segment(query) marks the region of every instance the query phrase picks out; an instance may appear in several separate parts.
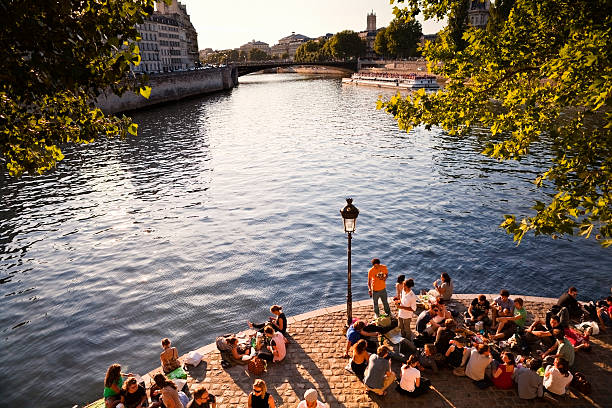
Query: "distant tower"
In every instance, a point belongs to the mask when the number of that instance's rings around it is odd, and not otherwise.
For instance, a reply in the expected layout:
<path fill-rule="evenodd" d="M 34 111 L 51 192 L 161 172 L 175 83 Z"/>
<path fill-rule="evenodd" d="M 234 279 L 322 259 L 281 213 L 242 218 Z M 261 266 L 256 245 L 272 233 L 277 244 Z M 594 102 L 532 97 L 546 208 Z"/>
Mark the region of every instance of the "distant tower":
<path fill-rule="evenodd" d="M 376 31 L 376 15 L 373 11 L 367 15 L 367 31 Z"/>

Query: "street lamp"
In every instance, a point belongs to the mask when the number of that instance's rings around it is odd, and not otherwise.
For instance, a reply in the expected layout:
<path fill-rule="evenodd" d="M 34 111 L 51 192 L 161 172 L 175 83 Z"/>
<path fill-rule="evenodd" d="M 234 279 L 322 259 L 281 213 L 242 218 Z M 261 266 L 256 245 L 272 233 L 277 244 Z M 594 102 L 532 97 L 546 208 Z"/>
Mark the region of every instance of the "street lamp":
<path fill-rule="evenodd" d="M 348 235 L 348 247 L 347 254 L 348 258 L 347 279 L 347 328 L 352 324 L 352 299 L 351 276 L 351 245 L 352 233 L 355 232 L 356 226 L 356 220 L 360 211 L 356 207 L 352 205 L 352 198 L 347 198 L 346 200 L 347 204 L 340 212 L 343 219 L 344 230 Z"/>

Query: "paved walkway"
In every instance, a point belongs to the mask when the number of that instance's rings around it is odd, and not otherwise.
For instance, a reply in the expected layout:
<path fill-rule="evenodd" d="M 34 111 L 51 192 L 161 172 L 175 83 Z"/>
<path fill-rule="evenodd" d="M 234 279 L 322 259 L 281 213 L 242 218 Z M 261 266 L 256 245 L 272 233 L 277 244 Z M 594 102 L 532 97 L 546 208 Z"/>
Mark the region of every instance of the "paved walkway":
<path fill-rule="evenodd" d="M 188 385 L 204 384 L 217 398 L 217 407 L 245 408 L 254 378 L 263 378 L 278 407 L 295 408 L 307 388 L 317 388 L 321 400 L 329 404 L 331 408 L 342 407 L 350 408 L 383 407 L 395 408 L 424 406 L 431 407 L 484 407 L 612 407 L 612 333 L 593 337 L 591 352 L 578 352 L 573 370 L 585 373 L 592 385 L 592 392 L 590 396 L 579 395 L 574 392 L 557 403 L 525 401 L 520 400 L 514 390 L 499 390 L 492 387 L 486 390 L 479 390 L 467 377 L 454 377 L 448 369 L 442 369 L 438 374 L 426 373 L 435 389 L 415 399 L 398 394 L 392 385 L 386 397 L 371 397 L 364 393 L 363 386 L 356 377 L 344 370 L 348 360 L 342 358 L 346 344 L 343 328 L 345 321 L 345 304 L 288 318 L 288 331 L 291 342 L 286 359 L 280 363 L 271 365 L 263 376 L 253 377 L 245 372 L 245 367 L 236 366 L 226 370 L 221 367 L 219 354 L 214 343 L 197 350 L 205 356 L 199 366 L 189 370 Z M 545 311 L 557 300 L 525 296 L 525 306 L 528 312 L 528 324 L 535 318 L 544 319 Z M 369 319 L 373 314 L 370 300 L 353 303 L 353 317 Z M 454 295 L 456 308 L 463 310 L 476 295 Z M 400 363 L 394 363 L 393 368 L 399 378 Z M 153 376 L 159 369 L 148 374 Z M 497 295 L 488 295 L 491 300 Z"/>

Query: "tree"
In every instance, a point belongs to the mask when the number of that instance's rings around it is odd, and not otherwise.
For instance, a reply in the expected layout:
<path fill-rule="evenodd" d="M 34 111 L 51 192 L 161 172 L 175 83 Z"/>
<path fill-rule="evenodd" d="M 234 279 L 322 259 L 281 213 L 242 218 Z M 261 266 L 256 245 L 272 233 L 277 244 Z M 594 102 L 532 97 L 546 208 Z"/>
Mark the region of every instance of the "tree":
<path fill-rule="evenodd" d="M 536 144 L 548 150 L 549 168 L 534 179 L 535 185 L 554 191 L 545 202 L 536 201 L 532 213 L 517 219 L 515 215 L 507 215 L 501 225 L 519 243 L 527 232 L 556 236 L 580 234 L 587 238 L 593 235 L 606 247 L 612 245 L 612 75 L 612 16 L 608 0 L 517 0 L 513 2 L 500 2 L 508 9 L 497 12 L 486 29 L 468 28 L 463 35 L 464 49 L 449 39 L 450 29 L 443 32 L 440 41 L 426 44 L 423 51 L 428 60 L 429 70 L 447 79 L 445 90 L 429 94 L 421 91 L 405 98 L 397 96 L 378 105 L 396 118 L 401 129 L 409 130 L 416 126 L 439 126 L 451 134 L 463 135 L 476 125 L 488 128 L 491 140 L 482 153 L 499 160 L 520 160 L 530 154 L 530 148 Z M 454 18 L 459 1 L 405 0 L 408 7 L 394 10 L 398 17 L 412 17 L 421 11 L 426 18 Z"/>
<path fill-rule="evenodd" d="M 140 61 L 138 42 L 140 38 L 136 26 L 153 12 L 154 0 L 58 1 L 23 0 L 19 2 L 2 2 L 0 44 L 0 156 L 11 175 L 18 176 L 24 173 L 42 173 L 64 158 L 60 146 L 69 143 L 89 143 L 101 135 L 113 136 L 137 133 L 137 126 L 127 117 L 105 116 L 93 103 L 94 99 L 103 92 L 108 91 L 121 94 L 129 90 L 139 90 L 147 98 L 151 89 L 145 86 L 147 77 L 136 78 L 129 70 L 131 64 L 138 65 Z"/>
<path fill-rule="evenodd" d="M 329 48 L 325 39 L 321 39 L 317 40 L 311 40 L 304 43 L 300 45 L 296 51 L 294 59 L 297 62 L 308 62 L 325 61 L 330 59 L 331 57 L 329 54 Z"/>
<path fill-rule="evenodd" d="M 395 18 L 386 29 L 384 34 L 386 42 L 387 53 L 397 58 L 403 58 L 417 55 L 417 50 L 421 36 L 422 36 L 421 24 L 415 19 L 411 19 Z"/>
<path fill-rule="evenodd" d="M 386 29 L 384 28 L 380 29 L 375 38 L 374 45 L 374 50 L 378 55 L 383 56 L 387 56 L 388 54 L 387 42 L 386 33 Z"/>
<path fill-rule="evenodd" d="M 240 60 L 240 51 L 236 49 L 233 49 L 228 52 L 227 57 L 228 62 L 236 62 Z"/>
<path fill-rule="evenodd" d="M 251 48 L 248 53 L 248 60 L 251 61 L 263 61 L 270 60 L 270 56 L 264 51 L 260 49 L 256 48 Z"/>
<path fill-rule="evenodd" d="M 352 58 L 356 58 L 364 54 L 366 48 L 365 44 L 354 31 L 349 30 L 345 30 L 334 35 L 329 41 L 329 47 L 334 58 L 344 60 Z"/>

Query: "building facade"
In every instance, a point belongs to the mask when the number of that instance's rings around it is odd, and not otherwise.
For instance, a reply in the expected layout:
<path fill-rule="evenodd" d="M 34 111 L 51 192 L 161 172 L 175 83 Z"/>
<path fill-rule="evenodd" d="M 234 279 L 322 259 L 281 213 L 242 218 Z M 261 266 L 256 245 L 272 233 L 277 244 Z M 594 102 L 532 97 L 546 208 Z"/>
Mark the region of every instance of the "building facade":
<path fill-rule="evenodd" d="M 157 23 L 151 19 L 147 19 L 143 24 L 139 25 L 139 32 L 142 39 L 139 43 L 141 61 L 139 65 L 132 67 L 134 72 L 143 73 L 157 72 L 162 71 L 162 68 L 159 49 L 158 34 Z"/>
<path fill-rule="evenodd" d="M 252 41 L 245 44 L 239 47 L 239 51 L 242 52 L 248 53 L 252 49 L 258 49 L 265 52 L 265 53 L 270 55 L 271 53 L 271 49 L 267 43 L 260 41 L 252 40 Z"/>
<path fill-rule="evenodd" d="M 131 68 L 133 72 L 144 73 L 168 72 L 193 68 L 199 63 L 199 53 L 197 43 L 197 35 L 184 6 L 174 0 L 170 7 L 163 2 L 157 2 L 158 10 L 146 18 L 144 22 L 137 27 L 142 40 L 138 43 L 141 57 L 141 63 Z"/>
<path fill-rule="evenodd" d="M 174 19 L 179 25 L 183 31 L 182 35 L 186 44 L 186 52 L 187 58 L 190 62 L 187 64 L 195 64 L 195 62 L 199 61 L 199 51 L 197 33 L 190 19 L 186 6 L 176 0 L 172 0 L 172 4 L 168 5 L 163 1 L 156 1 L 157 13 Z"/>
<path fill-rule="evenodd" d="M 278 44 L 272 46 L 270 51 L 272 55 L 281 58 L 285 54 L 289 54 L 289 59 L 293 60 L 296 52 L 300 45 L 312 39 L 300 34 L 296 34 L 292 31 L 291 35 L 284 37 L 279 40 Z"/>
<path fill-rule="evenodd" d="M 376 54 L 374 50 L 374 45 L 376 36 L 378 32 L 376 28 L 376 15 L 373 11 L 367 14 L 367 19 L 366 30 L 358 33 L 359 38 L 365 43 L 366 47 L 365 58 L 371 58 L 376 57 Z"/>
<path fill-rule="evenodd" d="M 468 12 L 468 23 L 472 26 L 476 28 L 482 29 L 486 28 L 487 23 L 489 18 L 490 8 L 490 0 L 486 0 L 482 1 L 478 0 L 472 0 Z"/>

